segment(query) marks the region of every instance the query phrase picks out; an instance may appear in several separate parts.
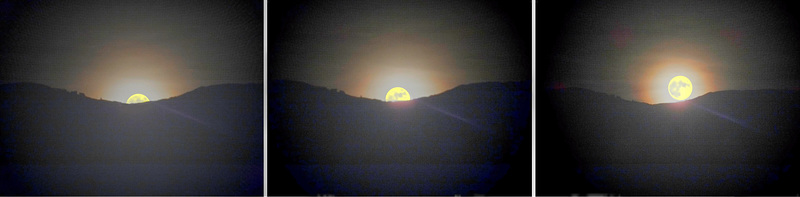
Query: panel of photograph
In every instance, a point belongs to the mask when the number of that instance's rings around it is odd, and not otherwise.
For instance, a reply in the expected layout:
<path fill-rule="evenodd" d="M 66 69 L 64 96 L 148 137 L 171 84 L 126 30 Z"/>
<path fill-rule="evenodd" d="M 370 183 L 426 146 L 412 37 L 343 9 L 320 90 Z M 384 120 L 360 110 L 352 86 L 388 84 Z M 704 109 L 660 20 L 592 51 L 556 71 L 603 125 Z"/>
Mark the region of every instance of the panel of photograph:
<path fill-rule="evenodd" d="M 800 127 L 800 26 L 797 4 L 781 1 L 693 1 L 675 0 L 665 1 L 647 0 L 643 1 L 538 1 L 536 11 L 536 176 L 536 195 L 543 195 L 767 195 L 796 196 L 800 191 L 799 147 Z"/>
<path fill-rule="evenodd" d="M 82 196 L 221 195 L 232 196 L 264 194 L 264 13 L 262 1 L 191 1 L 175 0 L 47 1 L 0 1 L 0 195 L 71 195 Z"/>
<path fill-rule="evenodd" d="M 478 195 L 531 196 L 532 182 L 532 1 L 364 0 L 348 1 L 267 1 L 267 28 L 267 195 L 336 196 L 373 196 L 379 195 L 469 196 Z"/>

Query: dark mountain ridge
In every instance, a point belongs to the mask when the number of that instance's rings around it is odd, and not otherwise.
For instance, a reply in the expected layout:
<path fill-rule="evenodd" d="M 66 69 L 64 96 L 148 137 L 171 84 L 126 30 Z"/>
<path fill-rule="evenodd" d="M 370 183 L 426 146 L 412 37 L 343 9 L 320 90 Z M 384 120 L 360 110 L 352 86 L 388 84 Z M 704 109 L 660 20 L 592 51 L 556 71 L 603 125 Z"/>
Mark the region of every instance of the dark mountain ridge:
<path fill-rule="evenodd" d="M 32 153 L 46 154 L 41 151 L 22 151 L 4 154 L 4 162 L 52 162 L 60 159 L 66 162 L 93 162 L 87 155 L 102 155 L 104 159 L 96 158 L 97 161 L 107 162 L 129 160 L 150 160 L 162 162 L 174 161 L 182 159 L 195 160 L 206 160 L 213 157 L 189 154 L 180 151 L 199 150 L 201 147 L 171 147 L 174 152 L 166 151 L 155 151 L 149 156 L 161 159 L 130 157 L 132 155 L 143 154 L 143 150 L 165 148 L 157 146 L 131 145 L 140 148 L 118 153 L 105 152 L 114 149 L 82 147 L 88 152 L 76 153 L 73 146 L 66 147 L 68 140 L 84 146 L 92 144 L 97 147 L 102 139 L 92 139 L 113 136 L 126 138 L 122 142 L 145 142 L 168 146 L 177 142 L 168 140 L 186 140 L 203 138 L 202 143 L 214 142 L 218 143 L 235 138 L 247 138 L 247 143 L 236 145 L 232 147 L 248 146 L 256 153 L 262 150 L 259 143 L 248 138 L 261 136 L 263 113 L 262 95 L 263 86 L 259 84 L 231 84 L 202 87 L 177 97 L 162 100 L 130 105 L 116 102 L 92 99 L 76 93 L 32 83 L 0 84 L 2 107 L 4 139 L 14 139 L 15 143 L 4 143 L 4 146 L 15 146 L 5 150 L 49 149 L 47 155 L 36 155 Z M 55 147 L 29 146 L 38 143 L 65 146 Z M 252 154 L 253 158 L 238 158 L 241 159 L 260 159 L 261 154 Z M 195 135 L 206 133 L 215 135 L 200 137 Z M 224 135 L 224 138 L 214 139 L 217 135 Z M 214 147 L 225 149 L 230 146 Z M 33 143 L 18 143 L 28 141 Z"/>
<path fill-rule="evenodd" d="M 414 168 L 398 167 L 397 174 L 416 174 L 416 170 L 451 165 L 478 166 L 482 165 L 495 166 L 487 169 L 494 170 L 496 176 L 503 177 L 493 191 L 507 195 L 529 195 L 531 156 L 530 150 L 531 142 L 531 82 L 492 82 L 463 85 L 440 94 L 402 102 L 385 102 L 378 100 L 350 96 L 341 91 L 314 86 L 295 81 L 273 80 L 268 82 L 268 139 L 270 183 L 280 183 L 284 180 L 295 180 L 299 185 L 292 185 L 290 181 L 288 186 L 270 185 L 270 195 L 286 195 L 290 194 L 315 195 L 319 192 L 341 195 L 411 195 L 415 194 L 446 195 L 456 194 L 451 192 L 471 188 L 476 192 L 485 194 L 490 187 L 483 189 L 474 185 L 457 188 L 446 187 L 423 189 L 441 184 L 434 181 L 425 186 L 408 188 L 390 184 L 399 180 L 389 179 L 367 186 L 344 189 L 330 185 L 345 184 L 350 181 L 337 177 L 328 186 L 309 184 L 324 178 L 301 171 L 290 170 L 328 166 L 337 169 L 355 165 L 363 168 L 384 167 L 396 170 L 393 166 L 418 166 Z M 446 172 L 432 172 L 427 174 L 408 175 L 420 180 L 425 180 L 435 177 L 455 176 Z M 472 181 L 488 186 L 489 176 Z M 480 176 L 480 171 L 459 173 Z M 338 171 L 320 171 L 322 177 L 326 173 L 342 173 Z M 377 175 L 368 175 L 365 180 L 373 179 Z M 349 170 L 348 174 L 361 172 Z M 499 169 L 509 169 L 507 177 L 505 171 Z"/>
<path fill-rule="evenodd" d="M 499 131 L 509 131 L 518 132 L 525 127 L 530 120 L 530 107 L 523 108 L 530 105 L 530 93 L 524 84 L 520 82 L 508 83 L 485 83 L 473 84 L 454 89 L 440 94 L 404 102 L 385 102 L 373 99 L 360 98 L 347 95 L 342 92 L 325 88 L 313 86 L 301 82 L 285 81 L 272 81 L 269 85 L 269 102 L 268 115 L 271 133 L 282 137 L 283 132 L 293 126 L 310 126 L 316 128 L 303 130 L 307 134 L 320 133 L 324 130 L 344 135 L 364 132 L 372 130 L 387 130 L 394 131 L 413 130 L 413 126 L 426 127 L 436 123 L 430 119 L 445 119 L 450 122 L 461 121 L 491 125 L 493 120 L 506 121 L 516 117 L 515 122 L 503 122 L 508 128 L 470 127 L 459 129 L 486 136 L 488 132 Z M 339 157 L 340 162 L 348 162 L 353 161 Z M 396 139 L 412 140 L 410 136 L 401 136 L 409 139 L 401 138 Z M 397 162 L 391 159 L 377 162 Z M 330 127 L 321 125 L 334 124 Z M 302 123 L 296 123 L 291 121 L 302 121 Z M 500 117 L 490 117 L 496 115 Z M 469 133 L 465 135 L 474 135 Z"/>
<path fill-rule="evenodd" d="M 539 101 L 540 114 L 547 115 L 537 120 L 537 159 L 553 162 L 537 163 L 537 179 L 555 180 L 537 185 L 543 195 L 579 193 L 616 193 L 626 195 L 671 195 L 680 194 L 697 195 L 788 194 L 798 192 L 791 186 L 799 180 L 796 168 L 800 125 L 797 120 L 800 116 L 800 92 L 785 90 L 743 90 L 712 92 L 688 101 L 652 105 L 624 100 L 615 96 L 578 88 L 568 88 L 559 90 L 546 90 Z M 560 185 L 579 185 L 568 188 Z"/>
<path fill-rule="evenodd" d="M 2 170 L 1 182 L 10 184 L 12 188 L 0 188 L 0 194 L 19 195 L 49 195 L 60 194 L 83 195 L 160 195 L 164 194 L 181 195 L 215 194 L 222 195 L 260 194 L 263 159 L 263 84 L 228 84 L 203 87 L 173 98 L 136 104 L 129 104 L 88 98 L 78 93 L 31 83 L 0 84 L 0 151 L 0 163 Z M 111 174 L 127 171 L 140 173 L 121 176 L 114 180 L 147 181 L 152 183 L 171 182 L 163 177 L 153 177 L 143 176 L 149 172 L 156 172 L 169 168 L 212 168 L 203 172 L 176 174 L 170 181 L 183 186 L 171 188 L 149 187 L 121 187 L 110 185 L 117 181 L 101 184 L 107 193 L 98 193 L 97 189 L 78 192 L 51 178 L 44 178 L 41 174 L 59 166 L 68 169 L 97 165 L 104 166 L 112 171 L 102 173 L 85 172 L 81 170 L 58 170 L 50 173 L 60 174 L 78 173 L 88 180 L 110 178 Z M 234 191 L 219 189 L 228 182 L 206 182 L 203 189 L 186 189 L 201 185 L 196 178 L 217 173 L 224 174 L 220 178 L 240 180 L 241 185 L 236 186 L 226 185 Z M 243 166 L 255 174 L 245 174 L 221 169 L 238 169 Z M 79 185 L 71 188 L 91 188 L 93 184 Z M 122 188 L 137 188 L 128 191 Z"/>

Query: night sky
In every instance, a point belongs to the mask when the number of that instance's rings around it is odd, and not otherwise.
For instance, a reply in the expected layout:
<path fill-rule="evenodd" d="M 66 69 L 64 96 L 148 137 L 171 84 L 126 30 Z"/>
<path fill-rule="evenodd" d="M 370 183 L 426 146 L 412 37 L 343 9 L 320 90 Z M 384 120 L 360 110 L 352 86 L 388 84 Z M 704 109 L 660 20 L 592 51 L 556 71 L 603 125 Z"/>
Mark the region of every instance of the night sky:
<path fill-rule="evenodd" d="M 672 1 L 537 1 L 536 52 L 537 81 L 541 88 L 579 87 L 616 95 L 624 99 L 650 103 L 675 102 L 669 97 L 666 86 L 672 76 L 683 75 L 689 78 L 695 87 L 690 99 L 714 91 L 760 89 L 797 89 L 800 85 L 800 70 L 798 66 L 800 54 L 800 17 L 795 12 L 800 8 L 784 2 L 766 1 Z"/>
<path fill-rule="evenodd" d="M 151 101 L 177 96 L 201 86 L 228 83 L 259 83 L 263 81 L 264 34 L 263 1 L 150 1 L 146 0 L 126 1 L 79 1 L 0 1 L 0 83 L 31 82 L 68 90 L 82 92 L 88 97 L 122 102 L 135 93 L 145 94 Z"/>
<path fill-rule="evenodd" d="M 518 81 L 531 79 L 532 58 L 531 31 L 532 1 L 499 2 L 491 1 L 420 1 L 414 0 L 394 1 L 306 1 L 268 2 L 268 42 L 267 49 L 268 79 L 280 79 L 300 81 L 314 85 L 342 90 L 351 95 L 383 100 L 387 92 L 394 87 L 402 87 L 409 91 L 412 99 L 438 94 L 462 84 L 492 81 Z"/>

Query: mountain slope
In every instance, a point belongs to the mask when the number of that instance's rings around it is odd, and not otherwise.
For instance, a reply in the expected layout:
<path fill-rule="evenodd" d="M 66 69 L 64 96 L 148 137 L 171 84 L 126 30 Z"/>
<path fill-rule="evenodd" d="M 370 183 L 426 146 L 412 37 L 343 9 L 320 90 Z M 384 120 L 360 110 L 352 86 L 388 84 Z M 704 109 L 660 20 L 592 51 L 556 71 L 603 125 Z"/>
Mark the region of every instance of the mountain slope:
<path fill-rule="evenodd" d="M 577 88 L 545 91 L 539 105 L 541 114 L 551 115 L 537 121 L 537 160 L 553 161 L 537 164 L 537 179 L 552 178 L 557 181 L 542 183 L 537 187 L 542 194 L 549 195 L 576 193 L 616 193 L 631 195 L 673 195 L 677 194 L 700 195 L 787 194 L 798 191 L 787 185 L 800 180 L 792 166 L 797 164 L 797 146 L 800 112 L 800 93 L 792 91 L 764 90 L 714 92 L 683 102 L 651 105 L 623 100 L 613 96 Z M 560 187 L 563 185 L 580 185 L 577 187 Z"/>
<path fill-rule="evenodd" d="M 28 186 L 2 189 L 4 194 L 144 195 L 182 194 L 186 195 L 209 194 L 260 194 L 260 174 L 246 175 L 221 168 L 191 175 L 179 172 L 172 181 L 185 186 L 173 188 L 138 188 L 131 190 L 124 190 L 112 183 L 100 184 L 102 189 L 81 191 L 64 187 L 64 183 L 53 182 L 54 178 L 46 178 L 35 174 L 46 172 L 53 166 L 63 166 L 77 168 L 96 165 L 106 166 L 111 174 L 126 171 L 154 171 L 198 165 L 211 168 L 215 166 L 252 166 L 253 172 L 258 172 L 263 162 L 263 85 L 259 84 L 213 86 L 201 88 L 177 97 L 158 101 L 130 105 L 114 102 L 90 99 L 82 95 L 40 85 L 23 83 L 0 85 L 0 100 L 2 104 L 1 129 L 3 171 L 9 173 L 2 176 L 3 181 Z M 244 184 L 226 190 L 221 187 L 235 183 L 211 182 L 200 184 L 187 182 L 191 176 L 202 176 L 212 174 L 228 174 L 227 179 L 242 180 Z M 143 175 L 127 174 L 120 178 L 145 182 Z M 82 176 L 89 178 L 108 178 L 109 174 L 88 173 Z M 166 177 L 150 177 L 150 182 L 167 181 Z M 19 168 L 33 168 L 31 172 L 21 173 Z M 79 173 L 74 170 L 65 170 L 58 173 Z M 186 189 L 204 184 L 204 189 Z M 34 177 L 39 183 L 22 177 Z M 84 184 L 73 188 L 84 188 Z"/>
<path fill-rule="evenodd" d="M 530 174 L 530 154 L 531 104 L 530 82 L 486 83 L 465 85 L 441 94 L 405 102 L 384 102 L 376 100 L 353 97 L 337 91 L 293 81 L 271 81 L 268 85 L 268 147 L 270 158 L 269 172 L 284 173 L 282 177 L 269 178 L 296 180 L 304 190 L 299 191 L 276 185 L 270 185 L 270 195 L 300 194 L 313 195 L 319 192 L 341 195 L 411 195 L 416 194 L 451 195 L 460 190 L 487 193 L 493 184 L 488 182 L 501 180 L 510 165 L 514 171 L 521 170 L 525 178 L 511 177 L 522 181 L 511 183 L 515 188 L 503 190 L 518 194 L 529 193 L 530 177 L 524 174 L 525 169 Z M 475 185 L 456 188 L 449 186 L 436 187 L 436 180 L 426 186 L 405 186 L 391 185 L 402 178 L 387 178 L 365 187 L 352 187 L 340 184 L 355 181 L 342 175 L 330 179 L 298 171 L 315 166 L 326 166 L 348 173 L 364 173 L 345 166 L 357 166 L 366 170 L 378 167 L 409 176 L 401 179 L 440 180 L 431 176 L 449 176 L 446 172 L 422 174 L 416 170 L 435 168 L 448 165 L 461 165 L 466 169 L 485 169 L 489 171 L 481 172 L 462 173 L 477 179 Z M 324 186 L 304 183 L 327 180 L 339 186 Z M 483 168 L 476 165 L 488 165 L 493 167 Z M 376 178 L 373 174 L 363 179 Z M 491 176 L 490 171 L 497 171 Z"/>

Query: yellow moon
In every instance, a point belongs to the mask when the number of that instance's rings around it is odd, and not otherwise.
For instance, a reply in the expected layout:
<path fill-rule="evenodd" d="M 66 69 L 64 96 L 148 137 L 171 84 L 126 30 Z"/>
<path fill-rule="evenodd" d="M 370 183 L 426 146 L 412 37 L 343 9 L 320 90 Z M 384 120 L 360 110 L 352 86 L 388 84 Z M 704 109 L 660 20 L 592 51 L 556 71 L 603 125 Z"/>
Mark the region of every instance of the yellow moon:
<path fill-rule="evenodd" d="M 668 91 L 671 97 L 677 100 L 684 100 L 688 98 L 691 94 L 692 92 L 692 84 L 690 80 L 686 77 L 682 76 L 676 76 L 670 80 L 668 87 Z"/>
<path fill-rule="evenodd" d="M 390 89 L 388 93 L 387 92 L 385 101 L 406 101 L 411 100 L 410 93 L 403 88 L 401 87 L 395 87 L 391 89 Z"/>
<path fill-rule="evenodd" d="M 139 94 L 135 94 L 133 95 L 127 99 L 127 104 L 131 104 L 138 103 L 148 102 L 149 100 L 145 95 Z"/>

